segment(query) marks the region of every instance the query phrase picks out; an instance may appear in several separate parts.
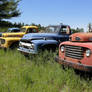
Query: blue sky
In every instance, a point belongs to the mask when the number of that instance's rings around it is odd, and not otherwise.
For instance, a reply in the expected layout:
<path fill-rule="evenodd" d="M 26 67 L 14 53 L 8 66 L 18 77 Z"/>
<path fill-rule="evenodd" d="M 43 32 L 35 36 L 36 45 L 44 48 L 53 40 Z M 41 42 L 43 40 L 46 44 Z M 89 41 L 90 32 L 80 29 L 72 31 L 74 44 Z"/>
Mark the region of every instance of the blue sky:
<path fill-rule="evenodd" d="M 17 22 L 23 22 L 29 24 L 33 23 L 40 24 L 46 26 L 50 24 L 57 24 L 62 23 L 70 25 L 73 28 L 79 27 L 82 28 L 82 26 L 85 30 L 87 27 L 88 23 L 92 21 L 92 0 L 21 0 L 21 2 L 19 4 L 19 8 L 22 13 L 20 17 L 10 19 L 12 20 L 10 21 Z"/>

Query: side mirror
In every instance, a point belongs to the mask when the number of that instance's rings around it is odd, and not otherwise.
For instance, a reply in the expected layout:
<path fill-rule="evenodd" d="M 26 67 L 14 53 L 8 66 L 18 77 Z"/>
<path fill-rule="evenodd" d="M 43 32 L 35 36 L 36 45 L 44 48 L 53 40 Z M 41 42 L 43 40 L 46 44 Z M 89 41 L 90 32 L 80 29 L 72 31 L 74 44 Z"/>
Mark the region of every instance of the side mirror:
<path fill-rule="evenodd" d="M 70 34 L 69 35 L 71 34 L 71 30 L 69 26 L 67 26 L 66 30 L 66 34 Z"/>

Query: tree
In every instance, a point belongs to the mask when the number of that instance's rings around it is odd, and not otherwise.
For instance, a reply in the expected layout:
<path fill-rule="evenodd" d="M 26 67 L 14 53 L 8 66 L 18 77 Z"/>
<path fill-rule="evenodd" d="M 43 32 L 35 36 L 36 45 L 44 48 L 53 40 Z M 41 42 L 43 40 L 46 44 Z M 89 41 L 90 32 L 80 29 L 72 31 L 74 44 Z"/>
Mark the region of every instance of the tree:
<path fill-rule="evenodd" d="M 83 32 L 84 32 L 84 29 L 82 28 L 78 28 L 78 27 L 75 29 L 71 29 L 72 33 Z"/>
<path fill-rule="evenodd" d="M 92 32 L 92 24 L 90 22 L 88 25 L 88 32 Z"/>
<path fill-rule="evenodd" d="M 10 18 L 19 16 L 21 14 L 19 10 L 17 8 L 18 4 L 20 0 L 0 0 L 0 21 L 4 20 L 5 19 L 10 19 Z"/>

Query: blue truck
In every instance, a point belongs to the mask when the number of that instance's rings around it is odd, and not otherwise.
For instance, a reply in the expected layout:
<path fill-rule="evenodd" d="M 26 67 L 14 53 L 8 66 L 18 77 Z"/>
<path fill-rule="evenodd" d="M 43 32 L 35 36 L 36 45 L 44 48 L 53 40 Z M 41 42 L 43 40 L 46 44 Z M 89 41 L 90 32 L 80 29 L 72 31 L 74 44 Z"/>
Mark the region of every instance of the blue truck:
<path fill-rule="evenodd" d="M 48 50 L 54 50 L 58 47 L 60 43 L 64 41 L 68 41 L 69 39 L 69 35 L 71 35 L 71 30 L 69 25 L 65 25 L 62 24 L 58 25 L 51 25 L 45 28 L 47 29 L 43 32 L 45 33 L 31 33 L 30 35 L 30 33 L 23 36 L 24 37 L 20 40 L 19 45 L 19 46 L 18 50 L 23 53 L 28 54 L 35 54 L 39 53 L 39 52 L 47 49 Z"/>

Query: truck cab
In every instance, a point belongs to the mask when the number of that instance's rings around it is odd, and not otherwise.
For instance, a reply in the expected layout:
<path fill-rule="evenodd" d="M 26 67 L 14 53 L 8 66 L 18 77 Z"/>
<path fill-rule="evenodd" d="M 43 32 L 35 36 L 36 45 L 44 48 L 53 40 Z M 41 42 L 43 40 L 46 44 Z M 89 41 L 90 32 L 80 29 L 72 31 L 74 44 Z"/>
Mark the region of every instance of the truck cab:
<path fill-rule="evenodd" d="M 76 34 L 72 34 L 70 37 L 70 41 L 64 42 L 59 45 L 59 56 L 56 57 L 56 61 L 62 65 L 74 68 L 75 69 L 88 72 L 92 72 L 92 33 L 74 33 Z"/>
<path fill-rule="evenodd" d="M 44 30 L 44 33 L 37 33 L 31 34 L 27 34 L 23 36 L 19 43 L 19 47 L 18 50 L 23 53 L 30 54 L 37 54 L 41 51 L 46 50 L 54 50 L 58 47 L 60 42 L 67 41 L 69 40 L 69 35 L 71 34 L 71 30 L 69 25 L 65 25 L 61 24 L 63 25 L 50 25 L 46 27 L 46 30 Z"/>
<path fill-rule="evenodd" d="M 18 46 L 19 41 L 23 36 L 24 35 L 28 33 L 34 33 L 38 32 L 38 27 L 36 26 L 24 26 L 21 28 L 16 32 L 16 30 L 12 31 L 14 32 L 9 31 L 4 33 L 0 33 L 0 48 L 13 48 L 17 46 Z"/>

